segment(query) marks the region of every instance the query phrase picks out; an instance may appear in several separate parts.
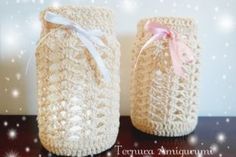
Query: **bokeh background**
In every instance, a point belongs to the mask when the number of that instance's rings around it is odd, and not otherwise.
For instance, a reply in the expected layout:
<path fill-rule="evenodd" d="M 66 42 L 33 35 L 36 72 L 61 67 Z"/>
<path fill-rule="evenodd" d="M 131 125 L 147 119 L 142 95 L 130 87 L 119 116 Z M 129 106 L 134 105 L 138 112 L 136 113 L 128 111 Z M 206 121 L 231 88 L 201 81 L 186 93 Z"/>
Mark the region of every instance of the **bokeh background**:
<path fill-rule="evenodd" d="M 136 25 L 139 20 L 144 17 L 161 16 L 171 16 L 194 17 L 198 25 L 198 36 L 202 47 L 201 56 L 201 69 L 199 99 L 199 115 L 204 116 L 236 116 L 236 34 L 236 25 L 235 21 L 236 15 L 236 0 L 144 0 L 50 0 L 1 0 L 0 3 L 0 114 L 37 114 L 36 87 L 36 83 L 35 62 L 33 57 L 28 73 L 25 73 L 27 63 L 31 55 L 34 54 L 36 42 L 39 38 L 41 27 L 38 17 L 40 11 L 49 6 L 59 7 L 63 5 L 93 5 L 106 6 L 113 9 L 116 17 L 116 29 L 118 38 L 121 44 L 121 110 L 121 114 L 125 115 L 129 115 L 129 92 L 130 66 L 132 44 L 134 40 L 136 31 Z"/>

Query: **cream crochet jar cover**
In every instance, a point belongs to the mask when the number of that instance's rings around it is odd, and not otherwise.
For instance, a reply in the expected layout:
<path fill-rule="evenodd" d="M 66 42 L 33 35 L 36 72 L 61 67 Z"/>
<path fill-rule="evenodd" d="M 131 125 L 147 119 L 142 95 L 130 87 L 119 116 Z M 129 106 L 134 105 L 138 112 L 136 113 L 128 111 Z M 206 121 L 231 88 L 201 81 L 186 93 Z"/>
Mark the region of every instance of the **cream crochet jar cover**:
<path fill-rule="evenodd" d="M 133 67 L 131 81 L 131 119 L 134 126 L 138 129 L 146 133 L 162 136 L 182 136 L 191 133 L 195 128 L 197 124 L 197 102 L 196 98 L 197 96 L 199 65 L 199 47 L 196 35 L 196 27 L 192 19 L 186 18 L 162 17 L 156 17 L 141 20 L 138 25 L 138 30 L 132 54 Z M 194 59 L 191 63 L 187 63 L 182 66 L 187 75 L 186 78 L 182 78 L 174 73 L 170 53 L 168 39 L 162 39 L 151 43 L 148 47 L 144 49 L 137 62 L 137 58 L 143 45 L 151 38 L 152 34 L 148 32 L 144 29 L 144 25 L 148 22 L 156 22 L 169 28 L 175 32 L 188 47 L 190 47 L 194 55 Z M 136 67 L 133 66 L 137 63 Z"/>
<path fill-rule="evenodd" d="M 44 147 L 48 150 L 58 155 L 83 156 L 99 153 L 108 149 L 115 143 L 118 134 L 119 120 L 120 78 L 120 46 L 116 38 L 114 31 L 113 15 L 111 10 L 104 8 L 88 6 L 66 6 L 58 8 L 48 8 L 41 13 L 41 21 L 43 24 L 43 28 L 41 35 L 40 43 L 37 48 L 36 54 L 38 85 L 38 117 L 39 137 Z M 84 45 L 74 33 L 74 32 L 64 27 L 45 21 L 44 17 L 46 10 L 63 16 L 73 21 L 78 24 L 83 28 L 87 30 L 100 30 L 106 34 L 102 39 L 107 47 L 101 47 L 95 46 L 105 65 L 109 72 L 111 82 L 105 82 L 93 58 Z M 77 50 L 71 48 L 76 46 Z"/>

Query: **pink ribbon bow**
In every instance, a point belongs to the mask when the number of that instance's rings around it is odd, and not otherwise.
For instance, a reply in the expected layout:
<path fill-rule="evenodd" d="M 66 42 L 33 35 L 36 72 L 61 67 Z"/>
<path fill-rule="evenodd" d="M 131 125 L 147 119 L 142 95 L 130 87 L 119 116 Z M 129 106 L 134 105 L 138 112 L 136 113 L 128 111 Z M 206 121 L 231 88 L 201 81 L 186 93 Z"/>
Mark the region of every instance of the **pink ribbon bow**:
<path fill-rule="evenodd" d="M 160 40 L 166 38 L 170 39 L 169 42 L 169 50 L 172 61 L 172 65 L 174 70 L 174 73 L 179 76 L 184 77 L 183 63 L 188 63 L 192 61 L 194 59 L 192 50 L 178 38 L 177 34 L 173 31 L 167 27 L 154 22 L 147 22 L 145 26 L 145 30 L 150 31 L 148 32 L 152 33 L 152 37 L 144 44 L 140 51 L 138 55 L 136 65 L 135 63 L 135 68 L 136 68 L 138 60 L 141 54 L 146 47 L 154 41 L 156 40 Z M 185 57 L 184 55 L 185 53 Z"/>

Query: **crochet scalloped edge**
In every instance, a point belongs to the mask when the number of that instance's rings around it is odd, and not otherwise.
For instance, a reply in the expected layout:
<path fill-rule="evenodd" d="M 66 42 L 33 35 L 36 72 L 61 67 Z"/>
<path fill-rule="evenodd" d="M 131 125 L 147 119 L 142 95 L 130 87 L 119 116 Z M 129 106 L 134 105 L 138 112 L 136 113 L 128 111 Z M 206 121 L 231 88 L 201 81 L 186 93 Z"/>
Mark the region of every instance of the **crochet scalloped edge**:
<path fill-rule="evenodd" d="M 167 25 L 184 26 L 182 27 L 194 27 L 196 26 L 195 21 L 193 18 L 189 17 L 149 17 L 151 18 L 146 18 L 142 19 L 138 22 L 138 26 L 141 27 L 143 27 L 146 22 L 149 21 L 153 22 L 156 21 L 156 22 L 160 21 L 161 23 L 165 23 Z"/>
<path fill-rule="evenodd" d="M 112 29 L 114 29 L 114 20 L 113 22 L 114 13 L 112 10 L 106 7 L 99 6 L 85 5 L 78 5 L 76 6 L 69 5 L 65 6 L 62 6 L 57 8 L 51 7 L 49 7 L 40 12 L 40 16 L 39 18 L 42 24 L 42 32 L 46 29 L 52 28 L 56 28 L 59 26 L 57 25 L 48 23 L 44 20 L 44 16 L 47 10 L 55 13 L 58 13 L 65 12 L 65 15 L 62 15 L 77 23 L 79 21 L 77 21 L 68 15 L 67 16 L 66 11 L 70 11 L 71 9 L 76 10 L 78 10 L 80 13 L 82 9 L 84 12 L 88 12 L 90 17 L 102 17 L 102 18 L 104 22 L 108 22 L 111 27 L 109 27 L 109 30 L 105 30 L 106 32 L 107 33 L 116 32 Z M 85 17 L 81 17 L 81 19 L 83 18 Z M 98 24 L 97 22 L 96 24 Z M 111 29 L 113 30 L 110 30 Z"/>
<path fill-rule="evenodd" d="M 191 123 L 182 123 L 178 125 L 176 124 L 168 124 L 158 123 L 150 122 L 150 121 L 145 123 L 145 127 L 139 122 L 141 121 L 136 121 L 136 119 L 131 117 L 131 121 L 134 127 L 140 131 L 144 133 L 145 133 L 158 136 L 171 137 L 178 137 L 187 135 L 194 131 L 197 125 L 198 121 L 197 117 L 196 120 Z M 146 127 L 147 126 L 155 126 L 155 129 L 152 130 Z M 166 128 L 175 128 L 173 129 L 162 129 L 163 127 Z M 178 130 L 176 129 L 177 127 L 178 129 Z"/>
<path fill-rule="evenodd" d="M 117 137 L 117 135 L 112 135 L 114 136 L 107 136 L 107 139 L 105 138 L 99 141 L 95 141 L 94 143 L 96 144 L 86 143 L 91 147 L 87 147 L 87 149 L 79 150 L 81 149 L 66 146 L 62 144 L 64 141 L 57 141 L 57 143 L 55 143 L 47 139 L 40 136 L 39 137 L 40 140 L 44 148 L 47 148 L 47 150 L 57 155 L 76 156 L 85 156 L 98 154 L 109 149 L 115 144 Z M 95 143 L 100 143 L 99 145 Z"/>

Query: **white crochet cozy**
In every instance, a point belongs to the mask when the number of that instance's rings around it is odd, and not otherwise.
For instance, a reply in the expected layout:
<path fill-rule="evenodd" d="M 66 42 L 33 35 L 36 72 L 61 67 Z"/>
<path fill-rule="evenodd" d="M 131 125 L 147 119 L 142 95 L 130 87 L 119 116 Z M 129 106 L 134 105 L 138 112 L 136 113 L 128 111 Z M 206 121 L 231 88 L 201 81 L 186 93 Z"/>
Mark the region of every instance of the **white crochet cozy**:
<path fill-rule="evenodd" d="M 85 6 L 67 6 L 58 8 L 48 8 L 41 13 L 41 21 L 43 25 L 41 36 L 36 52 L 36 56 L 38 85 L 38 117 L 39 137 L 42 144 L 47 150 L 58 155 L 75 156 L 86 156 L 92 154 L 97 154 L 110 148 L 115 142 L 118 134 L 119 122 L 120 76 L 120 46 L 116 38 L 114 31 L 113 15 L 111 10 L 105 8 Z M 67 28 L 61 25 L 48 22 L 44 18 L 47 11 L 62 16 L 74 22 L 86 30 L 101 30 L 105 35 L 101 37 L 105 47 L 94 45 L 108 71 L 110 77 L 110 81 L 105 81 L 97 64 L 94 58 L 72 29 Z"/>
<path fill-rule="evenodd" d="M 199 47 L 196 35 L 196 27 L 192 19 L 186 18 L 162 17 L 155 17 L 153 18 L 143 19 L 139 22 L 137 35 L 132 54 L 132 61 L 131 92 L 131 119 L 134 126 L 135 127 L 143 132 L 150 134 L 161 136 L 182 136 L 191 133 L 195 128 L 197 124 L 197 92 L 199 77 L 198 78 L 199 68 Z M 181 77 L 175 74 L 173 70 L 172 59 L 170 54 L 169 43 L 169 39 L 162 39 L 156 40 L 143 50 L 143 51 L 138 60 L 138 56 L 143 46 L 152 36 L 152 34 L 146 31 L 144 27 L 147 22 L 156 22 L 174 31 L 181 39 L 192 51 L 194 55 L 194 60 L 190 63 L 183 64 L 183 68 L 185 72 L 186 78 Z"/>

